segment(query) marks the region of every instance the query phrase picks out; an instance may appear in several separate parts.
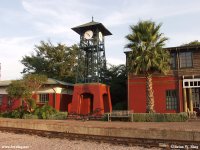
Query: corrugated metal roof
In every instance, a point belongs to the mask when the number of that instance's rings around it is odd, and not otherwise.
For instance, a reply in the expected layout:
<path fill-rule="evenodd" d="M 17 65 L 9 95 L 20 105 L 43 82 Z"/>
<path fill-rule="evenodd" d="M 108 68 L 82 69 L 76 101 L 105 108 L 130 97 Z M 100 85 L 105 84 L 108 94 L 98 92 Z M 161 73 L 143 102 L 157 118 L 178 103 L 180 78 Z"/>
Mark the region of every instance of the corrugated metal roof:
<path fill-rule="evenodd" d="M 11 80 L 3 80 L 5 81 L 0 81 L 0 86 L 7 86 L 13 81 Z"/>
<path fill-rule="evenodd" d="M 167 50 L 193 50 L 191 49 L 195 50 L 199 50 L 200 49 L 200 45 L 194 45 L 190 46 L 180 46 L 174 47 L 170 47 L 164 48 Z"/>
<path fill-rule="evenodd" d="M 53 85 L 56 84 L 65 85 L 70 86 L 74 86 L 74 84 L 61 81 L 55 79 L 49 78 L 48 78 L 47 82 L 45 84 Z"/>
<path fill-rule="evenodd" d="M 50 78 L 48 78 L 47 82 L 44 84 L 53 85 L 63 85 L 70 86 L 74 86 L 74 84 L 65 82 Z M 13 81 L 11 80 L 3 80 L 5 81 L 0 81 L 0 86 L 7 86 Z"/>
<path fill-rule="evenodd" d="M 200 45 L 195 45 L 191 46 L 183 46 L 171 47 L 163 48 L 166 50 L 172 51 L 176 50 L 180 50 L 178 51 L 183 50 L 200 50 Z M 127 54 L 131 52 L 131 50 L 127 50 L 129 51 L 126 51 L 123 53 Z"/>

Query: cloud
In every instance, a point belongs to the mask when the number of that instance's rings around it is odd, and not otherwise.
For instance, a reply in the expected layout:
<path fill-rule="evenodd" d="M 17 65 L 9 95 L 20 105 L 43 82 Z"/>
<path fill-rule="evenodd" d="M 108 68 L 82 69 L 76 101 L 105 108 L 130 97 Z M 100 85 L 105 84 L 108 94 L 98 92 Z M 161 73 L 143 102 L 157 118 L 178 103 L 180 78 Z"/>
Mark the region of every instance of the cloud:
<path fill-rule="evenodd" d="M 25 54 L 29 54 L 31 51 L 34 44 L 34 41 L 35 37 L 14 37 L 12 38 L 0 38 L 0 45 L 1 51 L 0 49 L 1 71 L 1 80 L 5 80 L 12 79 L 20 78 L 21 76 L 20 72 L 22 71 L 23 67 L 20 61 Z"/>
<path fill-rule="evenodd" d="M 125 63 L 124 46 L 127 42 L 124 37 L 129 33 L 129 25 L 134 24 L 140 19 L 151 19 L 157 22 L 163 22 L 162 30 L 170 39 L 167 45 L 172 46 L 176 46 L 189 41 L 200 39 L 198 30 L 200 23 L 197 18 L 199 18 L 200 10 L 199 8 L 200 2 L 199 0 L 194 0 L 191 2 L 187 0 L 169 0 L 165 1 L 155 0 L 111 0 L 107 1 L 91 0 L 23 0 L 15 2 L 12 7 L 8 5 L 4 8 L 2 4 L 0 7 L 0 15 L 1 19 L 0 21 L 2 30 L 0 32 L 0 60 L 3 66 L 3 79 L 7 79 L 18 77 L 19 77 L 23 67 L 19 62 L 22 56 L 30 54 L 33 49 L 35 44 L 38 44 L 40 40 L 47 40 L 49 39 L 54 43 L 60 42 L 69 45 L 79 42 L 79 35 L 70 29 L 73 27 L 91 21 L 91 17 L 94 16 L 95 21 L 101 22 L 114 34 L 108 38 L 107 37 L 105 42 L 107 61 L 113 64 L 118 64 Z"/>
<path fill-rule="evenodd" d="M 108 64 L 115 65 L 125 64 L 125 59 L 121 59 L 113 58 L 108 57 L 107 60 L 107 64 L 110 65 Z"/>

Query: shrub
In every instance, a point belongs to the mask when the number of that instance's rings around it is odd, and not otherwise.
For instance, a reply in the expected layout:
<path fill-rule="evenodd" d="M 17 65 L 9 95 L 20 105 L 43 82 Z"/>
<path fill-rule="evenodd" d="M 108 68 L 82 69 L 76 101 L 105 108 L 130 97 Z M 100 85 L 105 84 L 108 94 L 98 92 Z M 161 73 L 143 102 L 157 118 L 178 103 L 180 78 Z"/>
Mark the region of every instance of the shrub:
<path fill-rule="evenodd" d="M 4 112 L 3 114 L 2 112 L 2 117 L 7 118 L 12 118 L 12 112 Z"/>
<path fill-rule="evenodd" d="M 146 120 L 145 115 L 147 114 L 141 113 L 134 113 L 133 115 L 132 113 L 133 122 L 145 122 Z"/>
<path fill-rule="evenodd" d="M 50 115 L 48 119 L 55 120 L 66 120 L 67 118 L 68 113 L 66 112 L 58 112 L 55 114 Z"/>
<path fill-rule="evenodd" d="M 33 114 L 25 114 L 23 117 L 23 119 L 38 119 L 38 116 Z"/>
<path fill-rule="evenodd" d="M 21 118 L 23 114 L 22 113 L 19 109 L 15 109 L 17 110 L 13 110 L 11 113 L 11 118 Z"/>
<path fill-rule="evenodd" d="M 102 121 L 108 121 L 108 113 L 104 113 L 104 116 L 102 117 Z"/>
<path fill-rule="evenodd" d="M 52 107 L 47 104 L 45 104 L 45 105 L 41 107 L 37 107 L 34 112 L 33 114 L 38 116 L 39 119 L 49 119 L 50 116 L 57 113 L 57 111 Z"/>
<path fill-rule="evenodd" d="M 188 116 L 187 113 L 179 113 L 175 114 L 169 113 L 162 114 L 158 113 L 134 113 L 133 115 L 132 113 L 133 122 L 183 122 L 188 120 Z"/>
<path fill-rule="evenodd" d="M 31 99 L 27 99 L 26 101 L 28 104 L 31 110 L 32 108 L 34 110 L 36 108 L 36 104 L 35 99 L 29 98 Z"/>

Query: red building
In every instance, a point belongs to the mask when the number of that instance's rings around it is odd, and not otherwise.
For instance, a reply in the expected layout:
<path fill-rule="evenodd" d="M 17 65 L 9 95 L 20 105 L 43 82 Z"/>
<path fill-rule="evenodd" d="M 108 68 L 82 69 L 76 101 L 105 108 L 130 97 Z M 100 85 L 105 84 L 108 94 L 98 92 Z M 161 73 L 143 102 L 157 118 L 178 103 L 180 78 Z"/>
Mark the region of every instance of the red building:
<path fill-rule="evenodd" d="M 49 78 L 45 84 L 43 84 L 39 91 L 35 92 L 33 90 L 33 97 L 36 101 L 36 104 L 40 106 L 45 105 L 43 104 L 47 103 L 54 108 L 59 111 L 69 111 L 71 107 L 73 90 L 73 84 L 64 82 Z M 8 110 L 12 110 L 18 108 L 20 105 L 20 100 L 18 99 L 13 100 L 9 98 L 7 93 L 6 90 L 6 89 L 11 82 L 12 81 L 0 81 L 0 112 L 2 112 Z"/>
<path fill-rule="evenodd" d="M 189 111 L 193 112 L 194 110 L 199 113 L 200 111 L 200 45 L 196 46 L 190 46 L 172 47 L 164 49 L 169 51 L 171 55 L 171 69 L 167 75 L 157 74 L 159 73 L 153 75 L 153 87 L 155 104 L 154 108 L 157 113 L 168 113 L 185 112 Z M 144 76 L 135 75 L 128 73 L 128 110 L 132 110 L 136 113 L 146 113 L 146 81 Z M 128 55 L 128 52 L 125 53 Z"/>

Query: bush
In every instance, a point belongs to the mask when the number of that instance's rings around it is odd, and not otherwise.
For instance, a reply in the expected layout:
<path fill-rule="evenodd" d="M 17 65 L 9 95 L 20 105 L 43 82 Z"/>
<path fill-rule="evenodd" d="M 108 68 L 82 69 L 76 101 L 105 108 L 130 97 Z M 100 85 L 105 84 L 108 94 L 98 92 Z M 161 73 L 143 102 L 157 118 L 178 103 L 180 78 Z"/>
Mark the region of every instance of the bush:
<path fill-rule="evenodd" d="M 3 112 L 2 115 L 3 118 L 11 118 L 11 112 Z"/>
<path fill-rule="evenodd" d="M 66 112 L 57 112 L 56 114 L 50 115 L 48 119 L 55 120 L 66 120 L 67 118 L 68 113 Z"/>
<path fill-rule="evenodd" d="M 32 108 L 34 110 L 36 108 L 36 104 L 35 99 L 29 98 L 31 99 L 27 99 L 26 101 L 28 104 L 31 110 Z"/>
<path fill-rule="evenodd" d="M 176 113 L 178 114 L 174 113 L 175 114 L 169 113 L 162 114 L 158 113 L 134 113 L 133 115 L 132 113 L 133 122 L 183 122 L 188 120 L 188 116 L 187 113 Z"/>
<path fill-rule="evenodd" d="M 13 110 L 11 113 L 11 118 L 21 118 L 22 116 L 23 115 L 21 111 L 18 110 L 20 109 L 15 109 L 17 110 Z"/>
<path fill-rule="evenodd" d="M 108 121 L 108 113 L 104 113 L 104 117 L 103 115 L 102 121 Z"/>
<path fill-rule="evenodd" d="M 45 106 L 39 107 L 38 107 L 35 109 L 33 114 L 38 116 L 39 119 L 49 119 L 50 116 L 57 113 L 57 111 L 52 107 L 47 104 L 43 105 Z"/>
<path fill-rule="evenodd" d="M 38 116 L 33 114 L 25 114 L 23 117 L 23 119 L 38 119 Z"/>

